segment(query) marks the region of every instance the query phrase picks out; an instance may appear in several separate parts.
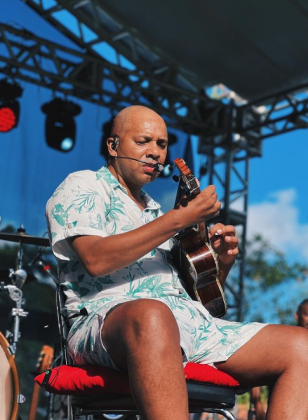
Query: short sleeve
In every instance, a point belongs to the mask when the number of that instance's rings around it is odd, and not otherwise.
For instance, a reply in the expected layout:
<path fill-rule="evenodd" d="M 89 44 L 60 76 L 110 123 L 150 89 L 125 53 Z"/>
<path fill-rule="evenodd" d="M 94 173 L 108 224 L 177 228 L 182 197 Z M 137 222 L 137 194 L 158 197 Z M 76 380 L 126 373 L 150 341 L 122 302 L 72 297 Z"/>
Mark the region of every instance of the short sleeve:
<path fill-rule="evenodd" d="M 57 189 L 47 203 L 46 208 L 46 216 L 50 239 L 54 254 L 58 258 L 62 260 L 70 260 L 76 255 L 67 242 L 67 239 L 75 236 L 86 235 L 93 235 L 103 237 L 108 236 L 104 229 L 105 225 L 105 199 L 108 200 L 108 192 L 95 178 L 95 174 L 90 171 L 80 171 L 69 175 Z"/>

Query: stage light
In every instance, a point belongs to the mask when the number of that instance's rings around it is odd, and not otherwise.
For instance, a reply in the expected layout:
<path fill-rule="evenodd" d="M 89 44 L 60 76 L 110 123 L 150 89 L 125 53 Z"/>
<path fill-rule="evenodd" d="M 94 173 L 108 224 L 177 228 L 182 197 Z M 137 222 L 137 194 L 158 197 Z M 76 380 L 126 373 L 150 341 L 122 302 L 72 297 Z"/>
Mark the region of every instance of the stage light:
<path fill-rule="evenodd" d="M 16 82 L 10 83 L 7 80 L 3 79 L 0 82 L 0 132 L 6 133 L 10 131 L 18 125 L 20 109 L 19 102 L 15 99 L 21 96 L 23 90 Z"/>
<path fill-rule="evenodd" d="M 40 107 L 46 115 L 45 130 L 45 135 L 48 146 L 62 152 L 68 152 L 72 150 L 75 144 L 76 127 L 74 119 L 81 111 L 81 107 L 73 102 L 64 100 L 60 98 L 56 98 Z"/>

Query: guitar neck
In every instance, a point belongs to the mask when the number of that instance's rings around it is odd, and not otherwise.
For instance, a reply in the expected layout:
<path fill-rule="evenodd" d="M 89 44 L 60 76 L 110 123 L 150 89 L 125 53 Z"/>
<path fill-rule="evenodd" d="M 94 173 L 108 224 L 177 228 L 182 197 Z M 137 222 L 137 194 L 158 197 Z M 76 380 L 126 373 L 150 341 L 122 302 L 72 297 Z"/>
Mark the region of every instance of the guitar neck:
<path fill-rule="evenodd" d="M 189 199 L 197 195 L 201 192 L 197 180 L 193 174 L 189 171 L 185 164 L 183 160 L 178 158 L 174 161 L 179 170 L 181 175 L 177 192 L 174 208 L 177 208 L 185 195 Z M 197 245 L 201 245 L 209 242 L 207 225 L 205 221 L 202 223 L 186 228 L 179 232 L 175 237 L 176 239 L 181 241 L 181 246 L 185 249 L 190 246 Z"/>
<path fill-rule="evenodd" d="M 53 358 L 54 352 L 53 348 L 47 345 L 44 345 L 41 350 L 37 365 L 38 369 L 38 372 L 41 373 L 45 371 L 50 368 Z M 40 390 L 41 388 L 39 384 L 35 383 L 34 382 L 31 401 L 28 417 L 28 420 L 36 420 L 37 406 L 38 406 Z"/>
<path fill-rule="evenodd" d="M 33 386 L 33 390 L 32 394 L 31 403 L 28 416 L 28 420 L 36 420 L 36 415 L 39 397 L 40 389 L 40 385 L 36 383 Z"/>

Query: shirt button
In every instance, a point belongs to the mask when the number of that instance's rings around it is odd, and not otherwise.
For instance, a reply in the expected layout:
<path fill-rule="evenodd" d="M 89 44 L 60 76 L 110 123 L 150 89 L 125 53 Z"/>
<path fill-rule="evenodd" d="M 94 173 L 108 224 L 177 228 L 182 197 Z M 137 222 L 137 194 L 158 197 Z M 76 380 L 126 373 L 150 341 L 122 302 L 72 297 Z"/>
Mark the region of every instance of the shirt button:
<path fill-rule="evenodd" d="M 69 230 L 70 229 L 74 226 L 70 223 L 68 225 Z"/>

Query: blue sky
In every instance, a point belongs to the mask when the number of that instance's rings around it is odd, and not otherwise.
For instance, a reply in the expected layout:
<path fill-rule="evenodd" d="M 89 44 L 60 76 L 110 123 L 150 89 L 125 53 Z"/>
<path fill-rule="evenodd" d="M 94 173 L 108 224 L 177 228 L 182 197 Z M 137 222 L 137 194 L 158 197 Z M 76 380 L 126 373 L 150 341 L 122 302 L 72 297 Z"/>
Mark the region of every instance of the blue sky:
<path fill-rule="evenodd" d="M 45 142 L 44 129 L 45 115 L 39 110 L 42 104 L 52 99 L 52 92 L 44 88 L 21 82 L 24 91 L 21 100 L 21 114 L 18 127 L 9 133 L 0 135 L 0 187 L 1 195 L 0 204 L 1 228 L 8 223 L 23 224 L 31 235 L 42 235 L 46 230 L 44 211 L 46 201 L 63 178 L 72 171 L 86 169 L 97 169 L 105 163 L 104 158 L 99 155 L 102 123 L 111 117 L 108 108 L 99 107 L 73 98 L 67 98 L 78 103 L 82 108 L 82 113 L 76 118 L 77 128 L 76 148 L 71 152 L 64 154 L 48 148 Z M 271 243 L 290 255 L 290 258 L 308 262 L 308 208 L 307 185 L 308 165 L 307 161 L 308 153 L 307 130 L 298 130 L 293 132 L 264 140 L 262 158 L 251 158 L 250 167 L 248 230 L 249 237 L 255 232 L 262 233 Z M 36 34 L 70 47 L 75 46 L 56 30 L 44 21 L 20 0 L 10 0 L 1 11 L 0 21 L 21 28 L 27 28 Z M 147 190 L 156 199 L 162 202 L 165 211 L 173 205 L 176 186 L 170 178 L 151 184 Z M 171 158 L 183 156 L 187 136 L 179 134 L 179 142 L 171 148 Z"/>

